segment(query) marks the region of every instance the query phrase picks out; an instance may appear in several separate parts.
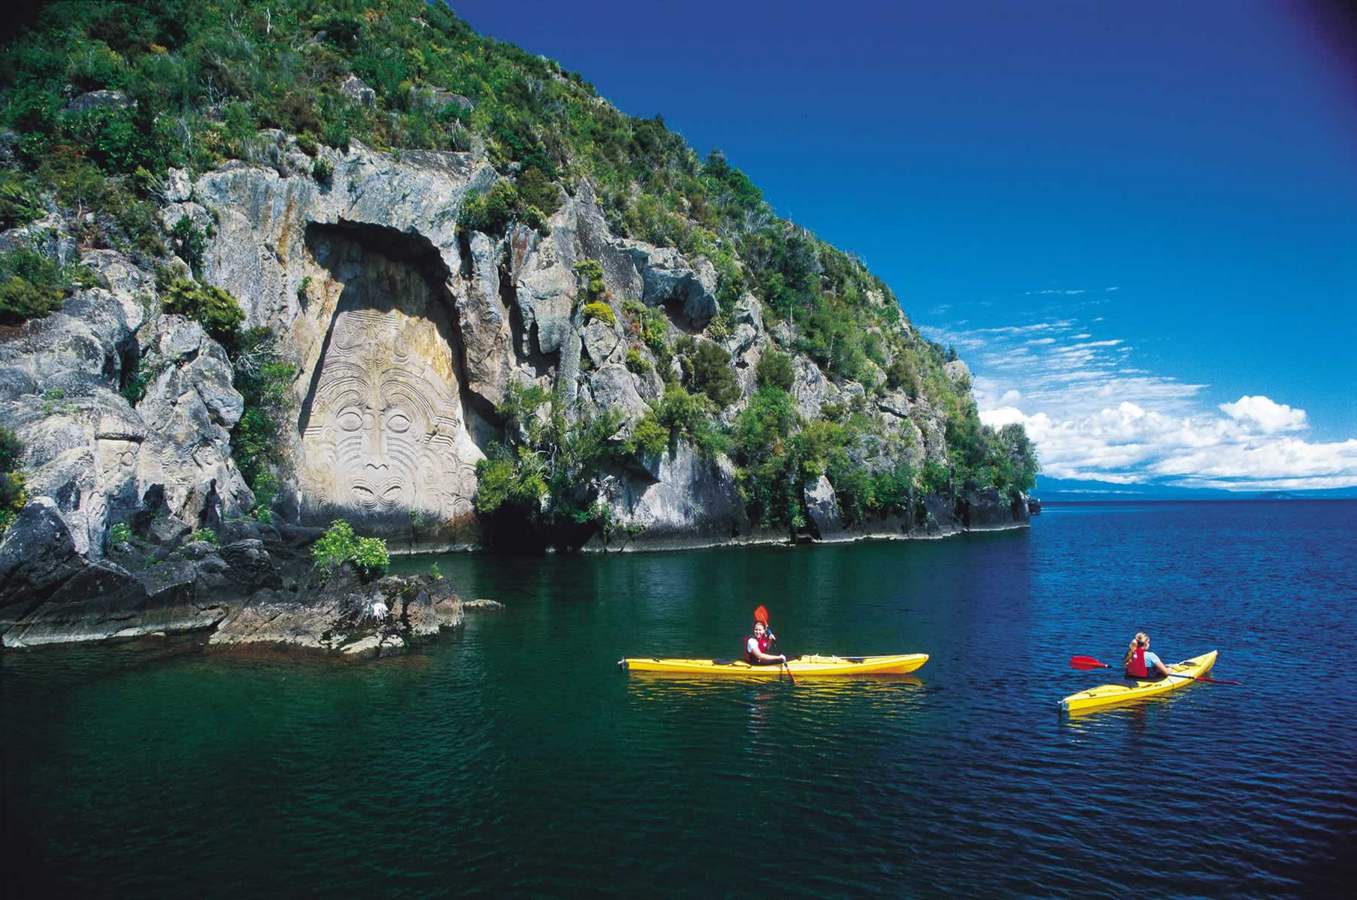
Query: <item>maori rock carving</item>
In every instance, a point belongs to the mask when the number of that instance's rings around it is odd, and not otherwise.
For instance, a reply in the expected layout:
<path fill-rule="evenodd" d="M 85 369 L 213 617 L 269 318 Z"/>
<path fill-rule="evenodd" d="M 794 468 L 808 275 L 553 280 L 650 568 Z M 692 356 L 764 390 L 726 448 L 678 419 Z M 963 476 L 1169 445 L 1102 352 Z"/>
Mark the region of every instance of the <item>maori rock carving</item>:
<path fill-rule="evenodd" d="M 398 310 L 340 309 L 319 373 L 302 442 L 304 460 L 302 476 L 305 510 L 318 520 L 333 513 L 349 513 L 388 534 L 394 529 L 404 534 L 424 521 L 433 526 L 457 526 L 471 518 L 476 484 L 474 464 L 482 455 L 467 433 L 456 383 L 437 373 L 419 351 L 438 330 L 427 318 L 408 316 Z"/>

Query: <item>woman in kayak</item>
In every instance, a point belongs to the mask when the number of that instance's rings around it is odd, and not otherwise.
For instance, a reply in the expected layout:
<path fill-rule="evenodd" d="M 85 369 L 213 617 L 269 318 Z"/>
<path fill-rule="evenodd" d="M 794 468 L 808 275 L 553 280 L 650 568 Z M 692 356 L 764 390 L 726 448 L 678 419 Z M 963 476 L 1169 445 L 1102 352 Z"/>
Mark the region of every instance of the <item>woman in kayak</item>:
<path fill-rule="evenodd" d="M 745 660 L 751 665 L 766 665 L 785 664 L 787 660 L 785 655 L 775 654 L 769 652 L 775 639 L 763 621 L 756 620 L 753 627 L 753 634 L 747 638 L 745 649 Z"/>
<path fill-rule="evenodd" d="M 1169 676 L 1169 672 L 1160 658 L 1150 650 L 1150 639 L 1146 633 L 1141 632 L 1136 634 L 1128 649 L 1124 661 L 1125 674 L 1127 678 L 1139 680 L 1158 680 Z"/>

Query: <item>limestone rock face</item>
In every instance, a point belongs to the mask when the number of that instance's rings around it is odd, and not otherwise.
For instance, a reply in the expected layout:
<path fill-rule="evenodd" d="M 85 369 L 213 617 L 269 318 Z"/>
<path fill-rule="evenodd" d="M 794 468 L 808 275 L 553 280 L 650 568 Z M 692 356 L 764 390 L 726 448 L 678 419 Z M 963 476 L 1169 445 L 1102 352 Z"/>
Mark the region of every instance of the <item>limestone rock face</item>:
<path fill-rule="evenodd" d="M 148 322 L 146 301 L 154 298 L 152 277 L 117 253 L 105 250 L 88 253 L 83 260 L 107 286 L 83 290 L 67 300 L 60 312 L 26 324 L 17 334 L 0 343 L 0 424 L 15 431 L 26 450 L 23 461 L 29 496 L 51 498 L 77 553 L 92 558 L 101 557 L 108 528 L 135 513 L 148 490 L 164 488 L 174 513 L 197 525 L 206 514 L 216 518 L 248 509 L 253 500 L 230 459 L 229 431 L 241 414 L 242 400 L 232 387 L 232 372 L 223 350 L 195 322 L 159 315 Z M 146 393 L 135 410 L 119 390 L 134 373 L 148 380 Z"/>
<path fill-rule="evenodd" d="M 470 239 L 471 275 L 464 289 L 456 293 L 456 305 L 464 351 L 467 388 L 491 407 L 501 403 L 516 361 L 512 344 L 509 312 L 501 298 L 499 264 L 501 245 L 478 231 Z"/>
<path fill-rule="evenodd" d="M 376 101 L 376 91 L 355 75 L 349 75 L 340 85 L 339 91 L 345 96 L 363 106 L 373 106 Z"/>
<path fill-rule="evenodd" d="M 622 435 L 630 434 L 630 426 L 643 417 L 649 408 L 639 393 L 634 375 L 622 365 L 609 363 L 588 375 L 589 398 L 596 411 L 612 409 L 622 413 L 626 426 Z"/>
<path fill-rule="evenodd" d="M 526 357 L 559 353 L 571 332 L 571 319 L 578 292 L 577 279 L 573 270 L 575 259 L 572 249 L 574 226 L 573 208 L 567 205 L 551 219 L 551 236 L 544 240 L 538 240 L 536 234 L 516 236 L 515 251 L 522 261 L 514 266 L 515 294 L 523 325 L 520 352 Z"/>
<path fill-rule="evenodd" d="M 827 477 L 822 474 L 815 483 L 806 487 L 804 494 L 807 512 L 817 537 L 824 538 L 832 536 L 841 531 L 842 526 L 840 512 L 836 494 Z"/>
<path fill-rule="evenodd" d="M 630 240 L 625 246 L 642 278 L 643 290 L 641 299 L 648 305 L 674 305 L 689 329 L 702 330 L 718 312 L 716 296 L 717 278 L 714 266 L 704 256 L 691 263 L 673 248 L 662 248 Z"/>
<path fill-rule="evenodd" d="M 682 546 L 729 539 L 747 532 L 749 525 L 743 502 L 736 487 L 734 468 L 726 458 L 706 460 L 682 441 L 675 450 L 664 452 L 649 462 L 649 471 L 643 476 L 632 474 L 610 480 L 603 494 L 613 509 L 619 525 L 642 529 L 647 546 Z"/>
<path fill-rule="evenodd" d="M 203 331 L 201 325 L 178 315 L 162 315 L 138 335 L 144 369 L 154 374 L 136 411 L 146 425 L 144 440 L 148 451 L 137 458 L 138 484 L 161 484 L 170 513 L 186 522 L 219 521 L 225 514 L 239 514 L 253 506 L 253 496 L 230 458 L 230 433 L 244 410 L 244 400 L 232 385 L 232 368 L 223 349 Z"/>
<path fill-rule="evenodd" d="M 198 573 L 187 563 L 165 564 L 136 575 L 107 559 L 90 560 L 79 552 L 52 499 L 40 497 L 30 501 L 0 541 L 0 633 L 5 647 L 15 648 L 205 629 L 219 621 L 225 610 L 211 603 L 197 604 L 194 583 Z"/>
<path fill-rule="evenodd" d="M 801 416 L 807 420 L 817 418 L 824 403 L 837 399 L 838 391 L 832 383 L 828 381 L 815 363 L 803 357 L 796 357 L 793 364 L 794 380 L 790 392 L 795 401 Z"/>

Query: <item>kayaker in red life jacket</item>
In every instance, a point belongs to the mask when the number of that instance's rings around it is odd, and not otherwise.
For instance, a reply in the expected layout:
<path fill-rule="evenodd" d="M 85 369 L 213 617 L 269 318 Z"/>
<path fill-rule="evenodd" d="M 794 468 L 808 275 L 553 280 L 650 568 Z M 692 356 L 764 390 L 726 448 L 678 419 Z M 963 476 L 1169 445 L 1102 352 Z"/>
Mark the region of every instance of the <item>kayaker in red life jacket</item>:
<path fill-rule="evenodd" d="M 753 634 L 746 639 L 745 652 L 745 660 L 751 665 L 767 665 L 782 664 L 787 661 L 786 656 L 769 652 L 773 647 L 776 638 L 763 621 L 755 621 L 753 628 Z"/>
<path fill-rule="evenodd" d="M 1124 661 L 1125 676 L 1137 680 L 1166 678 L 1170 674 L 1161 659 L 1150 648 L 1150 638 L 1145 632 L 1136 634 L 1128 649 Z"/>

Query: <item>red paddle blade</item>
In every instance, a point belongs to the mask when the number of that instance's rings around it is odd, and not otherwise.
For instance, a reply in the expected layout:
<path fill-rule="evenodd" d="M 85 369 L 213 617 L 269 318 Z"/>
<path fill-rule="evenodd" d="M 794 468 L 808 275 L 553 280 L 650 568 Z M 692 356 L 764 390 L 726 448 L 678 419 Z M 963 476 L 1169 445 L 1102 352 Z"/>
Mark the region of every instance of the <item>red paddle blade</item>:
<path fill-rule="evenodd" d="M 1215 684 L 1242 686 L 1242 682 L 1234 680 L 1222 679 L 1218 679 L 1208 676 L 1197 676 L 1197 680 Z"/>
<path fill-rule="evenodd" d="M 759 605 L 754 611 L 754 620 L 767 625 L 769 621 L 769 616 L 765 606 Z"/>
<path fill-rule="evenodd" d="M 1073 656 L 1070 660 L 1070 664 L 1074 669 L 1086 670 L 1098 668 L 1112 668 L 1109 665 L 1091 656 Z"/>

